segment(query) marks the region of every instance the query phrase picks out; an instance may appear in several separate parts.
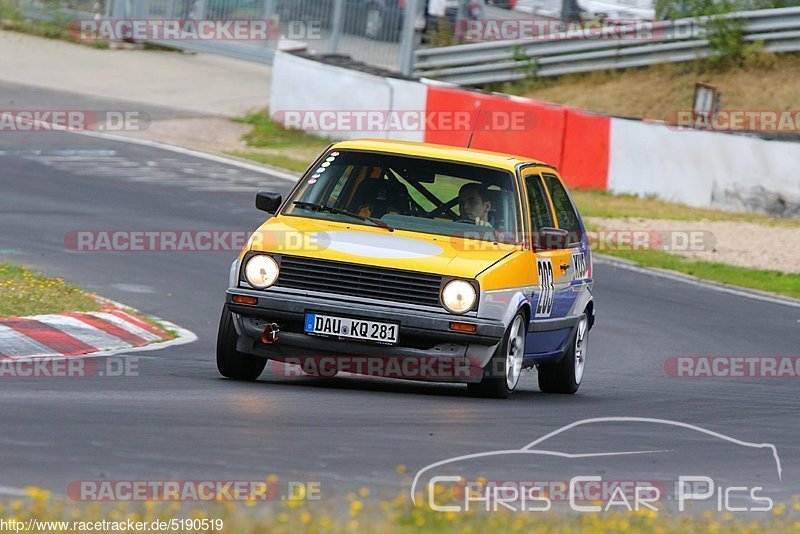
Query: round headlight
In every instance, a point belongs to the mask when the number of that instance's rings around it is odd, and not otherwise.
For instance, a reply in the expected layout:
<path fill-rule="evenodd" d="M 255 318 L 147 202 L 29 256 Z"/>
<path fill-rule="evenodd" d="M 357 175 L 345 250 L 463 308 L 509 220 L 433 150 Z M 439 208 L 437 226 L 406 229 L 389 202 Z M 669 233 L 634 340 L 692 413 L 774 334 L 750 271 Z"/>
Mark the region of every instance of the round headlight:
<path fill-rule="evenodd" d="M 461 314 L 467 312 L 474 306 L 477 296 L 474 287 L 468 282 L 461 280 L 453 280 L 446 284 L 442 292 L 442 303 L 451 313 Z"/>
<path fill-rule="evenodd" d="M 255 255 L 250 258 L 245 266 L 245 276 L 249 284 L 255 288 L 262 289 L 269 287 L 277 280 L 279 273 L 279 269 L 277 263 L 272 257 L 265 255 Z"/>

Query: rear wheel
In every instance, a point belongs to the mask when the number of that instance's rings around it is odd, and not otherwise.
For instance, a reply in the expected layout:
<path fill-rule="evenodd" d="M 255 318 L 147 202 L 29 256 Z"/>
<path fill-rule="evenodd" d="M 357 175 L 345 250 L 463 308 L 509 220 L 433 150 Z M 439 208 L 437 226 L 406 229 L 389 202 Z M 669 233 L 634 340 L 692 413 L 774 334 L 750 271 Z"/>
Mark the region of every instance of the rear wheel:
<path fill-rule="evenodd" d="M 507 398 L 516 387 L 520 377 L 524 352 L 526 331 L 524 313 L 520 312 L 515 316 L 506 332 L 505 336 L 487 365 L 483 368 L 483 376 L 480 383 L 471 383 L 467 384 L 470 395 L 493 398 Z"/>
<path fill-rule="evenodd" d="M 584 374 L 588 344 L 588 317 L 584 314 L 581 318 L 571 340 L 570 346 L 559 362 L 539 365 L 538 376 L 539 387 L 542 392 L 552 393 L 575 394 L 579 388 Z"/>
<path fill-rule="evenodd" d="M 216 355 L 218 372 L 224 376 L 235 380 L 254 381 L 261 375 L 266 364 L 266 359 L 242 353 L 236 350 L 236 343 L 238 336 L 234 327 L 231 313 L 225 306 L 220 321 L 217 340 L 217 350 Z"/>

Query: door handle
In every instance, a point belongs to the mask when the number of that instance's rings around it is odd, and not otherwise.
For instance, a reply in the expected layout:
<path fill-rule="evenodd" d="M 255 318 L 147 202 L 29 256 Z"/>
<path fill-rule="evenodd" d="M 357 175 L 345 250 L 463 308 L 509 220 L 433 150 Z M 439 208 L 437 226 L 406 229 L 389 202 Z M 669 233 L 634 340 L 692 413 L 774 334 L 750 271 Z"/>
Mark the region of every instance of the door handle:
<path fill-rule="evenodd" d="M 569 269 L 570 265 L 569 263 L 565 263 L 560 265 L 561 270 L 565 271 Z"/>

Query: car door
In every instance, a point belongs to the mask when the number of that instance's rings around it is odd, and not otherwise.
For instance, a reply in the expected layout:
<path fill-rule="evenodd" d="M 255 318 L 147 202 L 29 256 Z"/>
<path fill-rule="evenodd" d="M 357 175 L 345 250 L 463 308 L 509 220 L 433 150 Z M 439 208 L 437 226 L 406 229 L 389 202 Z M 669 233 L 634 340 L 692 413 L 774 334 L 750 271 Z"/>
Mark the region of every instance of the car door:
<path fill-rule="evenodd" d="M 556 174 L 544 172 L 542 176 L 545 186 L 548 191 L 554 211 L 556 222 L 559 229 L 566 230 L 569 234 L 569 241 L 568 248 L 570 259 L 570 270 L 569 277 L 574 291 L 585 285 L 591 285 L 591 262 L 589 244 L 584 226 L 579 214 L 566 189 Z"/>
<path fill-rule="evenodd" d="M 568 248 L 544 248 L 540 235 L 541 230 L 545 228 L 558 228 L 557 214 L 545 186 L 544 174 L 541 167 L 527 167 L 521 171 L 529 218 L 531 240 L 535 257 L 535 271 L 533 278 L 536 285 L 531 302 L 531 313 L 526 346 L 526 354 L 544 358 L 558 355 L 571 330 L 569 315 L 576 297 L 571 290 L 572 277 L 575 271 L 572 267 L 572 250 Z"/>

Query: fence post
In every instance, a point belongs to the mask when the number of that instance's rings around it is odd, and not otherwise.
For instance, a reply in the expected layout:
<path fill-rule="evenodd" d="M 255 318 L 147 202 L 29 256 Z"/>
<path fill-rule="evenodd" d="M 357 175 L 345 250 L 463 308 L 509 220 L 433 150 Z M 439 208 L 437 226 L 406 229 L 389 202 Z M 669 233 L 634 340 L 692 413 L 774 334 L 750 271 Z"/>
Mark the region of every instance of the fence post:
<path fill-rule="evenodd" d="M 424 3 L 419 0 L 407 0 L 404 15 L 399 56 L 399 65 L 400 71 L 404 76 L 409 76 L 413 73 L 414 67 L 414 53 L 420 42 L 420 35 L 416 28 L 416 21 L 418 16 L 425 16 L 424 11 Z"/>
<path fill-rule="evenodd" d="M 339 45 L 343 28 L 343 20 L 344 0 L 335 0 L 333 8 L 333 18 L 331 27 L 330 46 L 330 53 L 334 54 L 338 52 Z"/>
<path fill-rule="evenodd" d="M 264 0 L 263 11 L 263 18 L 269 26 L 269 31 L 272 32 L 277 28 L 279 36 L 274 36 L 270 35 L 267 40 L 264 41 L 263 48 L 270 49 L 270 48 L 277 49 L 280 41 L 280 33 L 282 29 L 278 24 L 282 25 L 285 23 L 282 20 L 276 24 L 276 20 L 274 9 L 274 0 Z"/>

